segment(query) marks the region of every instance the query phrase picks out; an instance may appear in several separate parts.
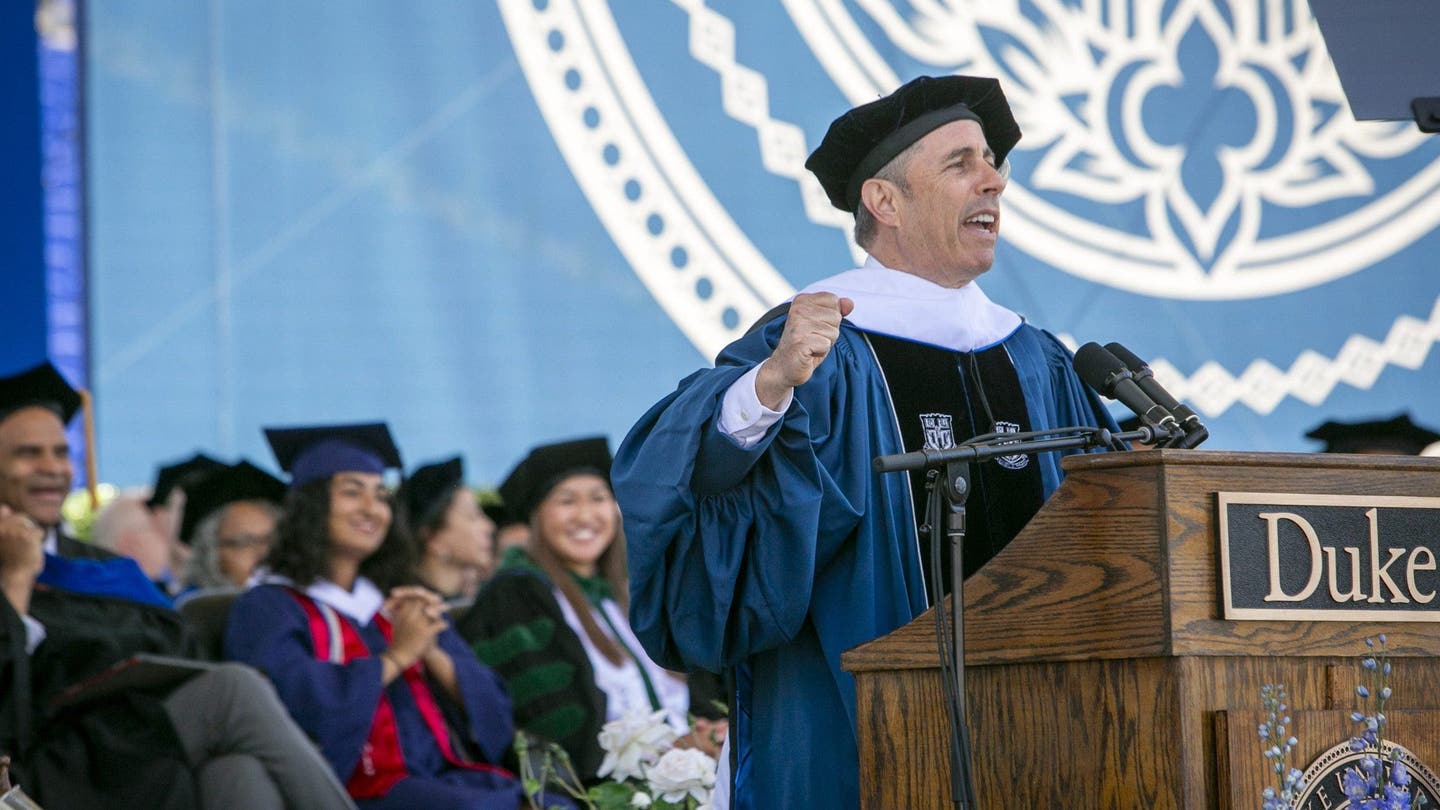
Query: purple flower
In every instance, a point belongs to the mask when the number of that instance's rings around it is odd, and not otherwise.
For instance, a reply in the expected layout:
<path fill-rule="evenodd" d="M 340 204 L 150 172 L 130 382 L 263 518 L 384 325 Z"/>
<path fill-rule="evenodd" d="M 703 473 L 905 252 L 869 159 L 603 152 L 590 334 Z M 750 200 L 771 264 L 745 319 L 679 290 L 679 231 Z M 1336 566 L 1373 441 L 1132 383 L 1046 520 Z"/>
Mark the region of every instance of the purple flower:
<path fill-rule="evenodd" d="M 1411 805 L 1411 797 L 1408 791 L 1402 788 L 1398 788 L 1391 786 L 1387 786 L 1384 791 L 1383 803 L 1381 806 L 1386 810 L 1408 810 Z"/>
<path fill-rule="evenodd" d="M 1354 768 L 1350 768 L 1343 773 L 1341 779 L 1342 790 L 1346 797 L 1352 800 L 1359 800 L 1365 798 L 1371 791 L 1374 784 L 1373 780 L 1367 778 Z"/>
<path fill-rule="evenodd" d="M 1389 780 L 1392 784 L 1402 787 L 1408 786 L 1411 781 L 1411 777 L 1408 772 L 1408 768 L 1398 754 L 1392 759 L 1392 767 Z"/>

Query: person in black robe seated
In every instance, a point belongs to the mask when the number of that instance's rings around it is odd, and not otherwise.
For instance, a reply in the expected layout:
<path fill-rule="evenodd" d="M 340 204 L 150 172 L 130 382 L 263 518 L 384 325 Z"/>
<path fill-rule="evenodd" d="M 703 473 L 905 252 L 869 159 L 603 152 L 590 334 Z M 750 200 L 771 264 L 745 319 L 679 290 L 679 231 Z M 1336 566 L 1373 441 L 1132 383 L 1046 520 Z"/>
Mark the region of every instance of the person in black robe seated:
<path fill-rule="evenodd" d="M 117 675 L 112 668 L 138 654 L 185 656 L 191 640 L 178 615 L 166 608 L 109 597 L 73 593 L 36 584 L 47 559 L 41 550 L 45 532 L 27 516 L 0 505 L 0 689 L 0 753 L 13 757 L 16 780 L 40 804 L 60 810 L 136 807 L 182 810 L 199 806 L 344 810 L 353 806 L 320 757 L 288 717 L 271 687 L 253 670 L 233 664 L 208 669 L 202 665 L 135 663 Z M 105 690 L 135 675 L 128 687 Z M 146 686 L 138 683 L 140 675 L 156 679 Z"/>
<path fill-rule="evenodd" d="M 47 362 L 25 372 L 0 379 L 0 504 L 15 513 L 23 524 L 42 533 L 45 562 L 38 580 L 48 585 L 75 592 L 114 596 L 169 607 L 169 598 L 146 577 L 135 561 L 65 535 L 62 524 L 62 505 L 74 479 L 65 427 L 81 406 L 81 395 Z"/>
<path fill-rule="evenodd" d="M 224 466 L 200 478 L 186 495 L 179 536 L 191 549 L 182 581 L 183 590 L 176 604 L 198 593 L 243 589 L 261 564 L 274 541 L 274 534 L 286 488 L 283 482 L 248 461 L 242 460 L 236 464 Z"/>
<path fill-rule="evenodd" d="M 618 507 L 608 483 L 611 456 L 604 436 L 534 447 L 500 487 L 507 509 L 531 526 L 529 545 L 507 549 L 501 568 L 457 626 L 482 659 L 496 668 L 519 697 L 515 710 L 517 726 L 555 742 L 566 751 L 581 781 L 594 782 L 604 755 L 597 738 L 603 724 L 630 713 L 663 710 L 685 746 L 698 747 L 715 757 L 727 728 L 706 699 L 694 701 L 692 686 L 708 686 L 707 698 L 720 694 L 713 677 L 689 680 L 652 662 L 636 640 L 627 617 L 628 583 L 625 572 L 625 544 Z M 702 716 L 692 731 L 687 718 L 691 711 Z"/>

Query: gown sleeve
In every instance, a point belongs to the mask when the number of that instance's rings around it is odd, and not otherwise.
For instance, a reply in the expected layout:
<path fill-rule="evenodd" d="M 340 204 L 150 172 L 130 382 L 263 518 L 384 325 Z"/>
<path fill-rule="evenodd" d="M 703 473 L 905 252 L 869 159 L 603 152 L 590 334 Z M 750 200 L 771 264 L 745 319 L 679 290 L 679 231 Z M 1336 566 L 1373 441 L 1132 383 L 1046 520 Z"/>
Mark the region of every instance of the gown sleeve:
<path fill-rule="evenodd" d="M 20 616 L 4 597 L 0 595 L 0 693 L 8 697 L 0 704 L 0 751 L 22 757 L 25 749 L 29 745 L 32 729 L 32 692 L 30 682 L 30 665 L 27 647 L 27 630 Z"/>
<path fill-rule="evenodd" d="M 566 624 L 546 580 L 525 570 L 510 569 L 501 571 L 484 589 L 459 623 L 459 631 L 479 659 L 495 669 L 506 682 L 513 698 L 515 724 L 528 732 L 542 736 L 564 748 L 582 779 L 592 778 L 602 758 L 597 739 L 605 714 L 605 698 L 594 682 L 594 676 L 584 649 Z"/>
<path fill-rule="evenodd" d="M 640 419 L 618 450 L 611 480 L 624 517 L 631 581 L 631 624 L 654 661 L 673 670 L 705 669 L 714 673 L 751 655 L 788 644 L 800 631 L 810 606 L 816 575 L 833 559 L 864 516 L 875 434 L 867 426 L 875 389 L 863 375 L 856 354 L 864 349 L 847 329 L 808 382 L 796 389 L 790 408 L 756 445 L 744 449 L 715 427 L 727 387 L 769 355 L 784 326 L 781 318 L 726 348 L 714 368 L 694 373 Z"/>
<path fill-rule="evenodd" d="M 481 662 L 470 648 L 453 628 L 448 628 L 438 636 L 438 643 L 453 661 L 466 724 L 467 738 L 477 746 L 485 761 L 489 763 L 499 763 L 513 739 L 514 729 L 510 698 L 504 682 L 496 672 Z"/>
<path fill-rule="evenodd" d="M 270 678 L 293 719 L 317 744 L 337 775 L 343 780 L 353 772 L 367 738 L 382 694 L 382 660 L 376 656 L 357 659 L 342 665 L 316 659 L 308 619 L 299 603 L 282 587 L 270 585 L 253 588 L 238 599 L 231 610 L 225 638 L 225 657 L 257 668 Z"/>

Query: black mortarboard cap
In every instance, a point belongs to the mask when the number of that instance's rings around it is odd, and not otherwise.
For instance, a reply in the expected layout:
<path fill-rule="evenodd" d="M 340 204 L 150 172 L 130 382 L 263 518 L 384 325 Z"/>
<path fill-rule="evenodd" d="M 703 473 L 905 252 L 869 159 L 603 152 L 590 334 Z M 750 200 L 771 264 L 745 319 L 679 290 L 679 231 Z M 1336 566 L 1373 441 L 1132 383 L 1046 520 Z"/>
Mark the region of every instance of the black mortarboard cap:
<path fill-rule="evenodd" d="M 544 445 L 536 447 L 514 468 L 499 489 L 505 508 L 516 522 L 527 522 L 534 510 L 556 484 L 573 473 L 592 473 L 600 475 L 608 484 L 613 460 L 606 437 L 597 436 Z"/>
<path fill-rule="evenodd" d="M 402 500 L 406 507 L 412 528 L 424 521 L 425 517 L 443 501 L 448 503 L 453 493 L 464 481 L 464 467 L 460 456 L 448 460 L 419 467 L 407 479 L 400 493 Z"/>
<path fill-rule="evenodd" d="M 170 464 L 161 466 L 157 472 L 156 480 L 147 504 L 152 509 L 165 504 L 174 490 L 179 489 L 189 495 L 189 486 L 210 473 L 226 468 L 224 463 L 201 453 L 197 453 L 189 458 Z"/>
<path fill-rule="evenodd" d="M 282 503 L 287 489 L 285 483 L 248 461 L 243 460 L 233 465 L 223 465 L 203 475 L 185 487 L 186 499 L 179 538 L 189 544 L 199 523 L 225 506 L 239 501 L 265 501 L 276 504 Z"/>
<path fill-rule="evenodd" d="M 11 376 L 0 378 L 0 421 L 24 407 L 37 406 L 44 407 L 56 413 L 67 425 L 81 405 L 81 396 L 48 361 Z"/>
<path fill-rule="evenodd" d="M 834 207 L 854 213 L 858 207 L 860 186 L 908 147 L 936 129 L 955 120 L 969 119 L 980 124 L 998 167 L 1022 136 L 997 79 L 965 76 L 921 77 L 914 79 L 887 96 L 855 108 L 836 119 L 804 165 L 818 178 Z"/>
<path fill-rule="evenodd" d="M 495 525 L 498 530 L 514 524 L 523 523 L 503 503 L 491 502 L 481 502 L 481 508 L 484 513 Z"/>
<path fill-rule="evenodd" d="M 386 423 L 362 423 L 337 425 L 265 428 L 264 433 L 280 467 L 291 475 L 291 487 L 299 487 L 312 481 L 328 478 L 340 472 L 382 473 L 387 469 L 402 467 L 400 455 Z"/>
<path fill-rule="evenodd" d="M 1429 445 L 1440 441 L 1440 433 L 1414 424 L 1408 413 L 1402 413 L 1390 419 L 1350 422 L 1328 421 L 1305 434 L 1307 438 L 1323 441 L 1326 445 L 1322 452 L 1333 453 L 1382 453 L 1398 455 L 1417 455 Z"/>

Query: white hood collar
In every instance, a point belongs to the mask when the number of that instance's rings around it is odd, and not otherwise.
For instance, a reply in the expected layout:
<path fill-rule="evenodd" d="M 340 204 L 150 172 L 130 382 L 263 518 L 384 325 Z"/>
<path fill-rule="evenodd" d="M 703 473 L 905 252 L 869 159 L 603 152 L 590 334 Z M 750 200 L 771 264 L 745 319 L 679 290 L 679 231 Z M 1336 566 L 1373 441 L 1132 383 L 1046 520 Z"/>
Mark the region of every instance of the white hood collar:
<path fill-rule="evenodd" d="M 1024 321 L 1018 314 L 991 301 L 974 281 L 955 289 L 943 287 L 913 274 L 888 268 L 872 257 L 868 257 L 865 266 L 810 284 L 801 293 L 828 292 L 854 300 L 855 308 L 846 320 L 860 329 L 933 345 L 956 351 L 969 352 L 987 348 L 1001 342 L 1015 332 Z"/>

